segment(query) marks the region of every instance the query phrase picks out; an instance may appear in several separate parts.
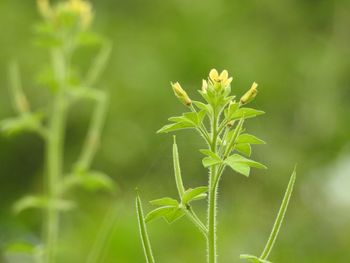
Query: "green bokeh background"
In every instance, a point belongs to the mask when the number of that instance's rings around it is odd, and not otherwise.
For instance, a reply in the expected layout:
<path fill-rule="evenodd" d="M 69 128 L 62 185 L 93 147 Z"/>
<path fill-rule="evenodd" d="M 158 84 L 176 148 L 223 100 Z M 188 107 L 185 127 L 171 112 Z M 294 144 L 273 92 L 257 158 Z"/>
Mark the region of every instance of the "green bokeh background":
<path fill-rule="evenodd" d="M 273 262 L 325 263 L 350 262 L 350 38 L 350 2 L 345 0 L 243 1 L 215 0 L 152 0 L 94 0 L 96 16 L 94 29 L 112 40 L 114 46 L 109 65 L 97 88 L 108 90 L 110 99 L 109 113 L 100 149 L 93 166 L 112 176 L 119 186 L 118 194 L 76 192 L 72 194 L 79 204 L 78 209 L 63 216 L 60 240 L 60 262 L 70 263 L 85 262 L 106 213 L 116 218 L 100 263 L 127 262 L 144 262 L 134 209 L 134 187 L 140 188 L 145 210 L 151 209 L 145 201 L 167 195 L 177 197 L 172 171 L 171 136 L 154 134 L 171 115 L 180 114 L 184 107 L 174 98 L 169 81 L 179 81 L 192 98 L 199 98 L 196 91 L 211 68 L 227 69 L 233 77 L 233 92 L 238 95 L 244 94 L 254 80 L 259 83 L 259 96 L 252 106 L 264 110 L 268 114 L 248 122 L 247 129 L 267 141 L 268 145 L 255 147 L 253 157 L 269 166 L 267 171 L 255 171 L 249 179 L 227 171 L 221 183 L 218 232 L 219 256 L 220 262 L 239 262 L 239 253 L 259 254 L 268 235 L 293 166 L 298 162 L 298 177 L 295 191 L 285 223 L 271 258 Z M 24 134 L 13 137 L 0 136 L 0 244 L 3 250 L 9 242 L 17 240 L 38 240 L 41 229 L 41 214 L 37 211 L 27 211 L 19 215 L 12 214 L 11 205 L 24 194 L 41 192 L 44 154 L 42 141 L 34 135 Z M 33 34 L 32 25 L 39 20 L 34 1 L 14 0 L 1 0 L 0 8 L 0 119 L 13 116 L 7 77 L 7 64 L 13 57 L 19 61 L 26 92 L 34 108 L 46 106 L 50 92 L 36 86 L 35 76 L 47 57 L 45 52 L 32 44 Z M 150 223 L 149 230 L 158 262 L 174 263 L 205 262 L 205 244 L 199 232 L 185 219 L 170 226 L 161 220 Z M 201 157 L 197 150 L 203 146 L 203 142 L 191 130 L 178 133 L 178 143 L 185 182 L 188 187 L 206 184 L 207 172 L 201 165 Z M 66 144 L 66 170 L 68 170 L 80 148 L 89 120 L 92 105 L 87 103 L 76 105 L 68 121 Z M 205 213 L 205 202 L 196 205 L 202 217 Z"/>

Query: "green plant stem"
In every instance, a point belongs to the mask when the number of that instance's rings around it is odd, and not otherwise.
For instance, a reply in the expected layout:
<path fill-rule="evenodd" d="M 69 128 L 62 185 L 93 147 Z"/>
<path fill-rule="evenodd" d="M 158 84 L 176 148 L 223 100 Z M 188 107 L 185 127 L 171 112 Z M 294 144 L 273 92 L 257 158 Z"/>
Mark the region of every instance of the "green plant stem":
<path fill-rule="evenodd" d="M 216 263 L 216 257 L 217 259 L 216 250 L 216 215 L 217 207 L 216 209 L 217 203 L 217 188 L 214 183 L 216 175 L 215 172 L 216 168 L 212 167 L 210 172 L 209 187 L 208 209 L 208 229 L 207 250 L 207 262 L 210 263 Z"/>
<path fill-rule="evenodd" d="M 209 180 L 209 187 L 208 210 L 208 228 L 207 251 L 207 263 L 217 263 L 216 240 L 216 225 L 217 203 L 217 191 L 218 191 L 216 182 L 217 172 L 217 167 L 213 165 L 210 169 Z M 216 112 L 214 109 L 213 120 L 212 118 L 211 128 L 212 134 L 211 149 L 215 154 L 217 150 L 217 127 L 218 117 Z"/>
<path fill-rule="evenodd" d="M 62 156 L 63 156 L 64 135 L 66 116 L 66 105 L 64 89 L 65 89 L 65 62 L 63 54 L 58 50 L 54 50 L 52 53 L 52 60 L 55 73 L 59 86 L 59 88 L 55 96 L 50 120 L 49 129 L 46 154 L 47 152 L 48 180 L 48 192 L 49 204 L 47 210 L 47 219 L 45 231 L 46 237 L 46 263 L 55 263 L 56 246 L 59 229 L 59 213 L 55 204 L 57 199 L 59 198 L 59 188 L 63 166 Z"/>

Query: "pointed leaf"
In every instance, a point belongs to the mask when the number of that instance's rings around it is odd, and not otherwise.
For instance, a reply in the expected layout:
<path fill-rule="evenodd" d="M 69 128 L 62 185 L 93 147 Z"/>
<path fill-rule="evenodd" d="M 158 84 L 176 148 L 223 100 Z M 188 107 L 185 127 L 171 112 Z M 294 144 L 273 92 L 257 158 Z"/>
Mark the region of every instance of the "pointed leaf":
<path fill-rule="evenodd" d="M 205 168 L 216 165 L 222 163 L 222 161 L 219 157 L 219 159 L 215 158 L 215 159 L 211 157 L 205 157 L 204 159 L 203 157 L 202 163 Z"/>
<path fill-rule="evenodd" d="M 173 211 L 174 207 L 172 206 L 164 206 L 157 208 L 148 213 L 145 218 L 145 222 L 147 223 L 155 219 L 166 216 L 168 214 Z"/>
<path fill-rule="evenodd" d="M 227 158 L 225 162 L 228 164 L 231 163 L 242 163 L 247 165 L 251 167 L 254 167 L 260 169 L 266 169 L 268 168 L 264 165 L 260 163 L 244 157 L 238 154 L 233 154 Z"/>
<path fill-rule="evenodd" d="M 249 134 L 241 134 L 237 139 L 236 143 L 238 144 L 242 143 L 257 144 L 264 144 L 266 143 L 262 140 L 253 135 Z"/>
<path fill-rule="evenodd" d="M 184 129 L 195 128 L 195 125 L 193 124 L 182 122 L 179 123 L 167 124 L 157 131 L 157 133 L 166 133 L 175 131 Z"/>
<path fill-rule="evenodd" d="M 200 187 L 199 187 L 192 189 L 191 188 L 187 190 L 186 191 L 183 196 L 182 201 L 185 204 L 189 203 L 197 197 L 202 195 L 208 191 L 208 187 L 204 186 Z"/>
<path fill-rule="evenodd" d="M 239 119 L 243 117 L 246 119 L 258 116 L 264 114 L 265 112 L 258 110 L 250 108 L 241 108 L 236 111 L 232 115 L 230 120 L 234 120 Z"/>
<path fill-rule="evenodd" d="M 249 157 L 250 157 L 251 153 L 251 148 L 250 144 L 246 143 L 242 143 L 235 145 L 235 149 L 241 153 Z"/>
<path fill-rule="evenodd" d="M 172 198 L 166 197 L 158 199 L 156 199 L 149 202 L 153 205 L 160 206 L 171 206 L 178 207 L 179 204 L 178 201 Z"/>

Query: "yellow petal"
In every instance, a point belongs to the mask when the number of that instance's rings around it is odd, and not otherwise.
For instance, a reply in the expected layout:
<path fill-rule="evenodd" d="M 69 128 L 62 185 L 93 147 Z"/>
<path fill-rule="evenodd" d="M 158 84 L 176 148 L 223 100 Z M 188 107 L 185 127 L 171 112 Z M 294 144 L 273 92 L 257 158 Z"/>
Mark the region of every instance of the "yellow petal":
<path fill-rule="evenodd" d="M 228 71 L 227 70 L 223 70 L 220 75 L 219 78 L 221 81 L 225 82 L 228 78 Z"/>
<path fill-rule="evenodd" d="M 212 81 L 216 81 L 218 79 L 219 75 L 217 70 L 216 69 L 212 69 L 209 74 L 209 76 Z"/>

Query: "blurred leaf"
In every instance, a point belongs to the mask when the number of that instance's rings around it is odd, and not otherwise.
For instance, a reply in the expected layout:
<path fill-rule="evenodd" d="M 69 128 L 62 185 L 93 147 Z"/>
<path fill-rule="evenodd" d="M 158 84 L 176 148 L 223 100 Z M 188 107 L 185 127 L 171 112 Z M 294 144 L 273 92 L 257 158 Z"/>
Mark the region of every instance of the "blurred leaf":
<path fill-rule="evenodd" d="M 68 175 L 64 177 L 63 182 L 63 191 L 67 191 L 73 187 L 80 186 L 89 191 L 95 192 L 99 190 L 102 190 L 113 191 L 117 188 L 113 180 L 107 175 L 101 172 L 95 171 L 88 171 L 90 172 L 79 173 Z"/>
<path fill-rule="evenodd" d="M 158 199 L 156 199 L 149 202 L 153 205 L 162 206 L 171 206 L 178 207 L 179 204 L 178 201 L 172 198 L 166 197 Z"/>
<path fill-rule="evenodd" d="M 168 214 L 174 211 L 174 207 L 172 206 L 164 206 L 155 209 L 148 213 L 145 218 L 145 222 L 147 223 L 153 220 L 161 217 L 165 217 Z"/>
<path fill-rule="evenodd" d="M 185 191 L 185 192 L 182 198 L 182 202 L 185 204 L 187 204 L 192 201 L 195 200 L 199 200 L 198 197 L 201 199 L 206 197 L 206 194 L 204 194 L 208 191 L 208 187 L 206 186 L 201 186 L 203 187 L 198 187 L 193 189 L 191 188 Z"/>
<path fill-rule="evenodd" d="M 49 200 L 47 197 L 41 196 L 26 196 L 18 200 L 14 205 L 14 209 L 15 213 L 20 213 L 25 210 L 34 208 L 39 209 L 47 208 L 50 205 L 54 206 L 57 210 L 66 211 L 71 210 L 75 208 L 75 204 L 71 201 L 60 199 L 54 200 L 51 204 Z"/>
<path fill-rule="evenodd" d="M 77 44 L 81 46 L 95 46 L 102 45 L 104 41 L 103 37 L 100 35 L 94 32 L 90 31 L 80 31 L 77 37 Z"/>
<path fill-rule="evenodd" d="M 23 114 L 17 117 L 11 118 L 6 119 L 2 121 L 0 121 L 0 131 L 4 133 L 9 136 L 17 134 L 22 132 L 29 131 L 37 131 L 39 126 L 41 125 L 41 122 L 44 116 L 41 112 L 37 112 L 39 113 L 29 113 Z"/>
<path fill-rule="evenodd" d="M 241 143 L 236 145 L 235 144 L 235 149 L 241 153 L 249 157 L 250 157 L 251 153 L 251 147 L 249 143 Z"/>
<path fill-rule="evenodd" d="M 242 134 L 240 135 L 239 135 L 236 141 L 237 144 L 245 143 L 254 144 L 267 144 L 262 140 L 253 135 L 249 134 Z"/>
<path fill-rule="evenodd" d="M 43 258 L 44 252 L 42 246 L 38 245 L 31 244 L 26 242 L 15 242 L 10 244 L 5 248 L 4 255 L 5 258 L 7 263 L 41 263 L 43 262 Z"/>

